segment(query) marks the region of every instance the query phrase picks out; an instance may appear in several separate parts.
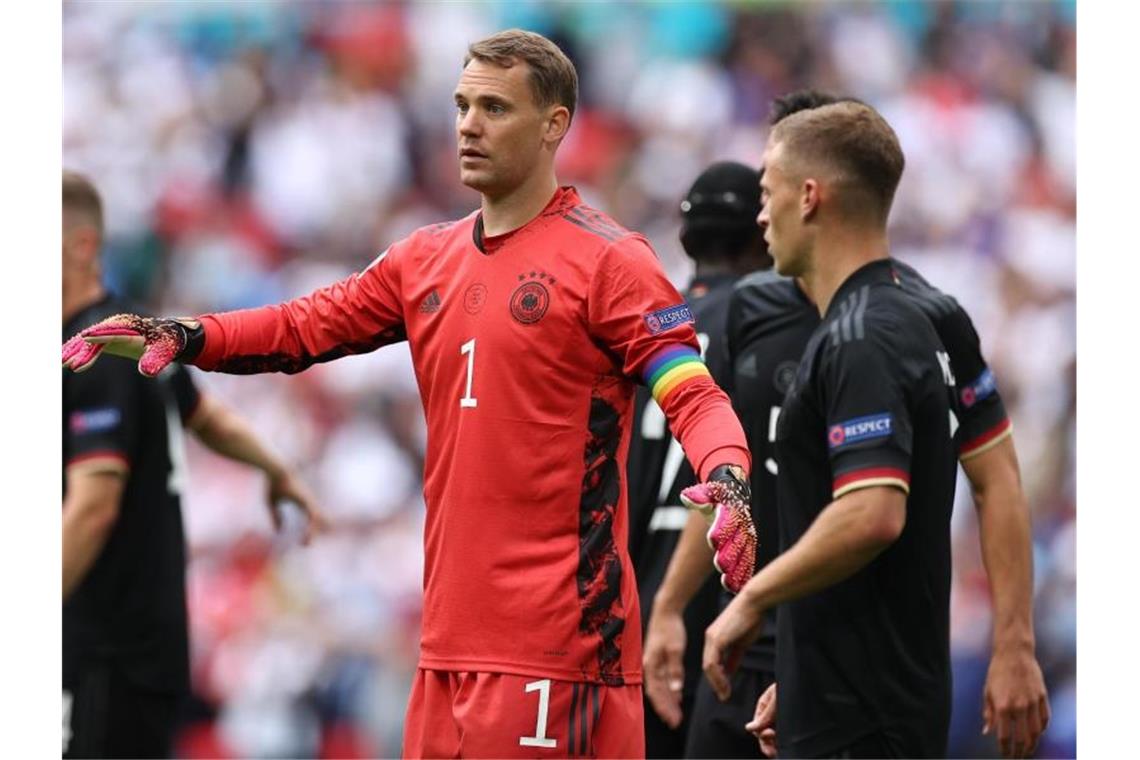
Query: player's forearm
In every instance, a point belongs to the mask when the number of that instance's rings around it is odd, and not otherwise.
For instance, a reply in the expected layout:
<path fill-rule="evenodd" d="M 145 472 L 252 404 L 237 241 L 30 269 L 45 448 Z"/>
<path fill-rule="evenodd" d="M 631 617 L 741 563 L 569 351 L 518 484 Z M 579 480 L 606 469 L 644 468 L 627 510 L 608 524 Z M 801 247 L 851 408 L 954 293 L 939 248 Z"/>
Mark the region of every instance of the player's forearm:
<path fill-rule="evenodd" d="M 65 601 L 89 572 L 103 548 L 117 517 L 117 510 L 84 508 L 73 502 L 65 502 L 63 510 L 62 531 L 62 596 Z"/>
<path fill-rule="evenodd" d="M 192 363 L 203 369 L 238 374 L 269 372 L 296 373 L 314 364 L 353 354 L 363 353 L 405 338 L 397 316 L 380 312 L 369 300 L 361 285 L 352 277 L 311 294 L 277 305 L 201 316 L 204 339 L 202 350 Z"/>
<path fill-rule="evenodd" d="M 227 458 L 248 464 L 262 471 L 270 478 L 278 477 L 285 469 L 284 464 L 266 448 L 244 419 L 214 399 L 204 397 L 190 429 L 202 443 L 216 453 Z"/>
<path fill-rule="evenodd" d="M 713 552 L 704 538 L 709 522 L 699 513 L 691 512 L 681 534 L 653 603 L 654 610 L 682 612 L 701 587 L 713 569 Z"/>
<path fill-rule="evenodd" d="M 993 605 L 993 645 L 995 649 L 1007 647 L 1033 647 L 1035 642 L 1032 618 L 1032 560 L 1031 533 L 1027 505 L 1019 483 L 1007 479 L 974 492 L 978 515 L 982 555 L 989 580 Z"/>
<path fill-rule="evenodd" d="M 963 460 L 963 468 L 972 485 L 978 516 L 982 554 L 990 584 L 994 616 L 993 639 L 994 648 L 1032 648 L 1034 644 L 1032 616 L 1032 541 L 1028 508 L 1021 484 L 1016 452 L 1012 437 L 1008 437 L 988 450 Z"/>
<path fill-rule="evenodd" d="M 751 469 L 751 458 L 743 430 L 727 396 L 710 378 L 706 377 L 688 383 L 669 396 L 662 407 L 670 425 L 694 469 L 702 481 L 707 479 L 712 470 L 723 464 L 739 465 L 748 474 Z"/>
<path fill-rule="evenodd" d="M 898 503 L 892 506 L 892 515 L 884 516 L 882 505 L 865 498 L 857 491 L 830 502 L 796 544 L 770 562 L 746 584 L 741 593 L 748 605 L 761 610 L 769 610 L 780 604 L 806 596 L 845 580 L 867 565 L 896 539 L 902 529 L 896 510 L 902 508 L 905 521 L 905 497 L 898 491 Z"/>

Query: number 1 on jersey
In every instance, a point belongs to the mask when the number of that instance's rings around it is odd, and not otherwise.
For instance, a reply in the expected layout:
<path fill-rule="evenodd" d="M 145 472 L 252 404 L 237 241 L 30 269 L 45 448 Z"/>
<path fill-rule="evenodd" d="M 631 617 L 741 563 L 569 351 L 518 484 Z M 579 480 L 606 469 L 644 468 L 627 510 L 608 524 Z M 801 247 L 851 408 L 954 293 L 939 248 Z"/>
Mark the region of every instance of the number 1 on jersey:
<path fill-rule="evenodd" d="M 477 406 L 477 399 L 472 396 L 472 389 L 474 366 L 475 348 L 476 340 L 474 338 L 461 345 L 460 354 L 467 354 L 467 368 L 465 394 L 460 400 L 460 406 L 464 408 L 473 408 Z"/>

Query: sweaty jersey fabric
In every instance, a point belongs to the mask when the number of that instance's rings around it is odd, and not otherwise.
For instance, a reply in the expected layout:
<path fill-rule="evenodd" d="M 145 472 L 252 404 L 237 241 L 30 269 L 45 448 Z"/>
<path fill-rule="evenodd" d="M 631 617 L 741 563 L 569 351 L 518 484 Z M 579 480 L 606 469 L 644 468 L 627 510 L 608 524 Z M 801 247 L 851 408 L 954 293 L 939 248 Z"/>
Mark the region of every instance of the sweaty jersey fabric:
<path fill-rule="evenodd" d="M 900 537 L 866 566 L 841 583 L 781 606 L 778 617 L 777 678 L 780 702 L 777 721 L 782 756 L 819 756 L 869 734 L 879 734 L 904 757 L 933 757 L 945 753 L 950 709 L 949 629 L 950 517 L 954 496 L 956 461 L 951 425 L 953 386 L 948 357 L 931 323 L 901 286 L 890 259 L 867 263 L 848 278 L 835 295 L 820 326 L 812 333 L 777 424 L 779 530 L 782 550 L 794 544 L 829 503 L 854 490 L 872 486 L 894 486 L 907 492 L 905 527 Z"/>
<path fill-rule="evenodd" d="M 105 545 L 86 576 L 63 605 L 63 675 L 65 688 L 73 688 L 83 671 L 96 666 L 121 674 L 137 687 L 168 693 L 187 691 L 189 684 L 188 640 L 184 576 L 185 549 L 180 505 L 181 425 L 197 406 L 199 396 L 186 369 L 178 365 L 153 380 L 139 375 L 134 362 L 108 356 L 83 373 L 63 372 L 63 480 L 66 499 L 66 467 L 97 458 L 118 460 L 129 469 L 116 520 Z M 117 313 L 134 311 L 131 305 L 109 295 L 73 316 L 62 330 L 65 339 L 89 325 Z"/>
<path fill-rule="evenodd" d="M 206 344 L 194 363 L 203 368 L 227 372 L 298 371 L 314 363 L 408 339 L 428 427 L 425 473 L 425 591 L 420 666 L 429 669 L 490 671 L 619 684 L 640 682 L 640 616 L 628 550 L 627 495 L 623 482 L 635 383 L 649 385 L 701 477 L 722 463 L 750 464 L 744 438 L 730 404 L 701 363 L 690 311 L 664 275 L 647 240 L 582 203 L 574 188 L 561 188 L 537 218 L 511 233 L 474 240 L 478 214 L 421 229 L 390 247 L 360 274 L 282 305 L 202 317 Z"/>

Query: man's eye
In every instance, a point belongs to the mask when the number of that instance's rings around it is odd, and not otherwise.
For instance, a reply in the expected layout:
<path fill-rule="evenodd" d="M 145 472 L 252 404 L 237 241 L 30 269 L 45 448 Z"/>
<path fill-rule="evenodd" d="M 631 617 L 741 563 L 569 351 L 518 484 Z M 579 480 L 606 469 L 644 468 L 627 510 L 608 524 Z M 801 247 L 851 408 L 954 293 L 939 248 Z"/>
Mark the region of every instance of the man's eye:
<path fill-rule="evenodd" d="M 463 103 L 457 103 L 456 106 L 457 109 L 461 114 L 466 112 L 468 108 L 467 104 Z"/>
<path fill-rule="evenodd" d="M 493 104 L 488 105 L 487 111 L 491 113 L 499 114 L 504 113 L 506 109 L 500 104 Z"/>

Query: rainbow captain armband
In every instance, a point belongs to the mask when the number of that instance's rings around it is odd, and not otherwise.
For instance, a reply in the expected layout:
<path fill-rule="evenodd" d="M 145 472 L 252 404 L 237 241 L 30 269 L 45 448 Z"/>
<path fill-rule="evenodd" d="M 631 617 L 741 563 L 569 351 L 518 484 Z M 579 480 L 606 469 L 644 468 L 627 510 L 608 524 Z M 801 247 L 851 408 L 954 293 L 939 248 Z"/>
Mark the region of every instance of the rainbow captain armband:
<path fill-rule="evenodd" d="M 652 355 L 646 366 L 643 375 L 645 382 L 659 406 L 663 406 L 666 399 L 681 386 L 697 378 L 711 378 L 709 371 L 696 350 L 686 345 L 676 344 L 665 347 Z"/>

